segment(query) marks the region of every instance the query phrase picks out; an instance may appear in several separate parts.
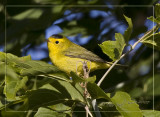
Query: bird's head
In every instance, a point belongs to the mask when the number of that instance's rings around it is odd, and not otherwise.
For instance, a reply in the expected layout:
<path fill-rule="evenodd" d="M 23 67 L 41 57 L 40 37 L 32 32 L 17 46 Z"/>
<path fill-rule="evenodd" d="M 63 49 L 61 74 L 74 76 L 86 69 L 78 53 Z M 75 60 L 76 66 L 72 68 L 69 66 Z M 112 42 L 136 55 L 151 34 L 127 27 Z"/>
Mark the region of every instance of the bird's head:
<path fill-rule="evenodd" d="M 48 47 L 49 51 L 55 54 L 56 53 L 62 52 L 66 50 L 70 45 L 71 47 L 71 43 L 73 43 L 64 36 L 57 34 L 53 34 L 55 35 L 50 36 L 48 40 L 47 39 L 48 45 Z"/>

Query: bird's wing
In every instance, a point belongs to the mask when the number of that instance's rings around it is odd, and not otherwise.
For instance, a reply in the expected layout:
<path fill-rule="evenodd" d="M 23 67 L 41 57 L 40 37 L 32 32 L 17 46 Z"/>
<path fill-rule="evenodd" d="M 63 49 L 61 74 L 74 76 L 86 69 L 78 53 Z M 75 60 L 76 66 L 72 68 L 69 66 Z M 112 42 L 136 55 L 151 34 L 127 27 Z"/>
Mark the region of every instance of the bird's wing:
<path fill-rule="evenodd" d="M 70 47 L 65 51 L 64 52 L 65 56 L 68 56 L 74 58 L 78 58 L 85 59 L 90 61 L 101 62 L 107 62 L 105 61 L 98 56 L 93 53 L 90 51 L 78 45 L 74 44 L 74 45 Z"/>

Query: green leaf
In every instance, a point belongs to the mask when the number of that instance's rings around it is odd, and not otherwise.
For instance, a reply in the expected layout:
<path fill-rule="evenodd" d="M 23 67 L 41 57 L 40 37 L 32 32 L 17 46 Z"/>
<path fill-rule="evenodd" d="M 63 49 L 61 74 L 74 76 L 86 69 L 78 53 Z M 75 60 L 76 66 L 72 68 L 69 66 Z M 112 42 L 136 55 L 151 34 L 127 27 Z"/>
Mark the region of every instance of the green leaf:
<path fill-rule="evenodd" d="M 159 86 L 160 79 L 160 75 L 159 74 L 155 74 L 153 79 L 153 77 L 148 78 L 148 79 L 145 83 L 145 93 L 150 96 L 153 96 L 153 90 L 154 90 L 154 96 L 159 96 L 160 94 L 160 84 Z M 153 89 L 153 85 L 154 85 L 154 89 Z"/>
<path fill-rule="evenodd" d="M 54 79 L 63 80 L 64 81 L 71 82 L 70 78 L 66 73 L 62 72 L 56 72 L 58 73 L 47 74 L 43 76 L 49 78 Z M 42 76 L 44 75 L 40 75 L 38 76 Z"/>
<path fill-rule="evenodd" d="M 31 56 L 30 55 L 22 57 L 17 57 L 17 56 L 10 53 L 8 53 L 0 52 L 0 61 L 2 62 L 6 61 L 7 63 L 14 62 L 20 62 L 18 61 L 23 62 L 30 60 L 31 60 Z"/>
<path fill-rule="evenodd" d="M 94 83 L 96 80 L 96 76 L 95 75 L 86 79 L 86 82 L 89 82 Z"/>
<path fill-rule="evenodd" d="M 131 99 L 131 98 L 127 93 L 123 92 L 117 92 L 114 94 L 109 94 L 109 93 L 107 94 L 99 87 L 94 83 L 88 83 L 87 85 L 87 89 L 92 98 L 95 99 L 103 98 L 108 100 L 112 102 L 115 106 L 117 110 L 121 113 L 122 116 L 127 117 L 142 117 L 142 113 L 140 109 L 139 108 L 138 104 L 136 104 L 136 102 L 132 100 Z M 134 112 L 137 111 L 136 113 Z"/>
<path fill-rule="evenodd" d="M 160 23 L 160 18 L 155 18 L 152 16 L 146 18 L 150 20 L 151 20 L 151 21 L 156 23 Z"/>
<path fill-rule="evenodd" d="M 8 108 L 4 108 L 6 109 L 1 110 L 1 113 L 2 117 L 25 117 L 26 115 L 25 114 L 27 113 L 22 112 L 24 113 L 16 111 Z"/>
<path fill-rule="evenodd" d="M 141 42 L 145 44 L 147 46 L 153 48 L 153 47 L 158 50 L 160 50 L 160 32 L 153 34 L 147 37 L 143 40 Z"/>
<path fill-rule="evenodd" d="M 127 93 L 123 92 L 117 92 L 114 94 L 107 94 L 110 98 L 111 102 L 115 105 L 117 110 L 121 113 L 122 116 L 127 117 L 143 117 L 141 110 L 140 111 L 139 107 L 138 103 L 137 105 L 135 101 L 131 100 L 131 98 Z"/>
<path fill-rule="evenodd" d="M 6 96 L 8 101 L 12 101 L 16 100 L 16 95 L 17 91 L 18 91 L 25 86 L 25 85 L 28 80 L 28 78 L 26 77 L 21 78 L 23 79 L 18 78 L 20 77 L 15 73 L 13 71 L 14 75 L 13 74 L 11 78 L 10 76 L 6 76 L 5 86 L 4 89 L 4 93 Z M 13 76 L 15 76 L 14 78 Z"/>
<path fill-rule="evenodd" d="M 67 27 L 66 25 L 63 29 L 63 33 L 64 31 L 63 35 L 77 35 L 80 31 L 82 35 L 87 35 L 87 29 L 85 27 L 79 26 L 78 27 L 77 21 L 73 20 L 73 21 L 68 22 Z"/>
<path fill-rule="evenodd" d="M 96 76 L 91 77 L 84 79 L 86 78 L 79 77 L 76 73 L 72 72 L 70 74 L 72 78 L 73 82 L 73 83 L 77 84 L 75 83 L 88 82 L 94 83 L 96 79 Z"/>
<path fill-rule="evenodd" d="M 75 82 L 75 84 L 78 83 L 85 82 L 85 79 L 80 77 L 75 73 L 71 71 L 70 74 L 72 78 L 74 84 Z"/>
<path fill-rule="evenodd" d="M 155 14 L 156 18 L 160 18 L 160 3 L 157 3 L 155 6 Z"/>
<path fill-rule="evenodd" d="M 0 100 L 0 108 L 2 108 L 4 106 Z"/>
<path fill-rule="evenodd" d="M 62 111 L 60 112 L 65 111 L 66 111 L 67 114 L 67 111 L 72 110 L 71 109 L 71 107 L 64 105 L 66 104 L 61 103 L 60 104 L 56 104 L 51 106 L 48 106 L 55 111 Z M 70 111 L 70 112 L 71 112 L 72 111 Z"/>
<path fill-rule="evenodd" d="M 98 105 L 99 108 L 101 113 L 102 113 L 102 117 L 117 117 L 121 117 L 121 115 L 116 109 L 116 108 L 112 102 L 99 102 Z M 112 111 L 113 111 L 113 112 L 112 113 Z M 103 115 L 104 115 L 105 116 L 103 116 Z"/>
<path fill-rule="evenodd" d="M 31 61 L 21 62 L 18 63 L 18 66 L 22 68 L 25 68 L 20 71 L 21 75 L 25 76 L 25 75 L 29 76 L 27 75 L 31 76 L 30 75 L 32 76 L 33 75 L 46 74 L 58 72 L 60 71 L 56 66 L 48 64 L 42 61 L 38 61 L 32 60 Z"/>
<path fill-rule="evenodd" d="M 78 92 L 76 88 L 71 85 L 70 83 L 63 81 L 53 80 L 52 84 L 51 82 L 50 84 L 52 85 L 47 84 L 41 87 L 40 89 L 36 90 L 29 91 L 27 92 L 25 97 L 28 101 L 28 105 L 29 109 L 35 109 L 39 107 L 45 106 L 49 106 L 65 102 L 69 101 L 74 102 L 81 102 L 85 103 L 85 101 L 82 95 Z"/>
<path fill-rule="evenodd" d="M 160 117 L 160 111 L 152 110 L 142 110 L 143 114 L 144 117 Z"/>
<path fill-rule="evenodd" d="M 131 18 L 128 18 L 128 17 L 124 15 L 125 18 L 128 23 L 128 27 L 124 33 L 125 42 L 128 43 L 129 40 L 132 32 L 133 26 Z"/>
<path fill-rule="evenodd" d="M 5 75 L 11 77 L 15 78 L 16 80 L 17 75 L 11 67 L 7 65 L 4 64 L 6 63 L 0 63 L 0 75 L 1 77 L 0 78 L 1 80 L 4 79 Z"/>
<path fill-rule="evenodd" d="M 0 61 L 4 62 L 6 60 L 7 64 L 8 65 L 14 69 L 14 71 L 18 72 L 19 73 L 23 76 L 33 76 L 43 74 L 56 73 L 61 72 L 56 66 L 52 65 L 49 64 L 42 61 L 31 60 L 31 56 L 18 57 L 12 54 L 8 53 L 7 54 L 2 52 L 0 52 L 0 57 L 1 57 Z M 6 55 L 6 59 L 5 58 Z"/>
<path fill-rule="evenodd" d="M 106 41 L 99 45 L 104 53 L 106 54 L 114 61 L 120 58 L 121 55 L 126 44 L 124 39 L 123 35 L 119 33 L 115 33 L 115 37 L 116 41 Z"/>
<path fill-rule="evenodd" d="M 131 90 L 129 94 L 130 94 L 132 98 L 137 98 L 141 96 L 142 94 L 143 96 L 143 89 L 141 88 L 133 88 L 135 89 Z"/>
<path fill-rule="evenodd" d="M 66 114 L 61 112 L 57 112 L 47 108 L 40 107 L 37 112 L 34 116 L 35 117 L 66 117 Z"/>
<path fill-rule="evenodd" d="M 37 19 L 42 15 L 43 11 L 42 9 L 34 8 L 32 9 L 30 9 L 23 12 L 19 14 L 17 14 L 17 15 L 12 17 L 12 19 L 17 20 L 22 20 L 26 18 L 31 19 Z"/>
<path fill-rule="evenodd" d="M 109 98 L 101 88 L 96 85 L 98 84 L 93 83 L 89 83 L 91 82 L 87 83 L 87 89 L 89 93 L 93 99 L 97 99 L 102 98 L 110 100 L 109 99 Z"/>
<path fill-rule="evenodd" d="M 59 1 L 47 0 L 43 1 L 45 0 L 34 0 L 34 2 L 40 4 L 38 3 L 43 4 L 54 4 L 52 5 L 58 4 L 62 4 L 62 1 L 61 0 Z"/>

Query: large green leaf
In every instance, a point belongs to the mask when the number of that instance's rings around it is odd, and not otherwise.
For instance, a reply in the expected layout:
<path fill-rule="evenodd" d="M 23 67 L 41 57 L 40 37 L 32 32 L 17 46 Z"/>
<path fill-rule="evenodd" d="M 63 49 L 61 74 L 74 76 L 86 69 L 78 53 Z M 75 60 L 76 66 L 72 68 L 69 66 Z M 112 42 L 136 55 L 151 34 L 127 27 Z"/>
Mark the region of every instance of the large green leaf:
<path fill-rule="evenodd" d="M 94 83 L 88 83 L 87 86 L 88 91 L 92 98 L 95 99 L 103 98 L 108 100 L 112 102 L 115 106 L 116 108 L 121 114 L 122 115 L 125 117 L 142 117 L 142 113 L 140 109 L 139 108 L 138 104 L 136 104 L 136 102 L 130 99 L 132 98 L 129 96 L 130 95 L 124 92 L 117 92 L 114 94 L 109 94 L 109 93 L 107 94 L 99 87 Z M 136 110 L 136 114 L 135 112 Z"/>
<path fill-rule="evenodd" d="M 153 34 L 147 37 L 143 40 L 141 42 L 145 44 L 147 46 L 153 48 L 153 47 L 158 50 L 160 50 L 160 32 Z"/>
<path fill-rule="evenodd" d="M 120 58 L 121 55 L 126 44 L 124 38 L 122 34 L 118 33 L 116 33 L 115 36 L 116 41 L 106 41 L 99 45 L 104 53 L 106 54 L 114 61 Z"/>
<path fill-rule="evenodd" d="M 25 75 L 29 76 L 27 75 L 33 75 L 46 74 L 50 73 L 59 72 L 60 71 L 57 67 L 46 63 L 42 61 L 38 61 L 30 60 L 32 61 L 20 62 L 19 61 L 18 66 L 23 68 L 20 73 L 20 74 L 25 76 Z"/>
<path fill-rule="evenodd" d="M 43 86 L 39 89 L 30 91 L 27 92 L 25 97 L 27 100 L 29 109 L 35 109 L 39 107 L 45 106 L 49 106 L 61 103 L 68 102 L 66 101 L 75 102 L 80 102 L 85 103 L 85 101 L 81 93 L 77 92 L 79 91 L 69 83 L 64 81 L 53 80 L 53 82 L 49 84 L 47 84 Z"/>
<path fill-rule="evenodd" d="M 128 18 L 128 17 L 124 15 L 125 18 L 128 24 L 128 27 L 124 33 L 124 37 L 127 44 L 129 40 L 132 32 L 133 26 L 131 18 Z"/>
<path fill-rule="evenodd" d="M 114 94 L 107 94 L 110 98 L 111 102 L 115 105 L 117 110 L 121 113 L 122 116 L 127 117 L 143 117 L 141 110 L 140 111 L 139 107 L 138 103 L 137 105 L 135 101 L 131 100 L 131 98 L 127 93 L 123 92 L 117 92 Z"/>

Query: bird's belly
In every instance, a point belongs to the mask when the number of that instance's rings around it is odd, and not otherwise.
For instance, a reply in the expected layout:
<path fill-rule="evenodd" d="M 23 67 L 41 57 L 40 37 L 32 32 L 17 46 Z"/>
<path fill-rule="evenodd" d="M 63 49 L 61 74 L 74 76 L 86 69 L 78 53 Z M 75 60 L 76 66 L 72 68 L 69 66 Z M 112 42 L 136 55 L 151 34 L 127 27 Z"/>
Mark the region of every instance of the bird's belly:
<path fill-rule="evenodd" d="M 54 57 L 51 58 L 53 58 L 52 62 L 60 69 L 63 71 L 67 72 L 68 74 L 72 71 L 77 73 L 79 74 L 83 74 L 83 65 L 85 60 L 87 62 L 87 66 L 90 71 L 93 71 L 97 69 L 102 69 L 106 68 L 106 65 L 103 63 L 94 62 L 88 61 L 84 59 L 77 58 L 73 58 L 65 56 L 61 57 L 63 56 L 57 57 L 58 56 Z"/>
<path fill-rule="evenodd" d="M 56 59 L 54 62 L 55 65 L 59 67 L 60 70 L 61 68 L 61 70 L 66 72 L 69 73 L 72 71 L 75 72 L 81 72 L 82 71 L 82 67 L 83 63 L 81 63 L 85 60 L 76 58 L 65 57 L 61 57 L 63 58 Z"/>

